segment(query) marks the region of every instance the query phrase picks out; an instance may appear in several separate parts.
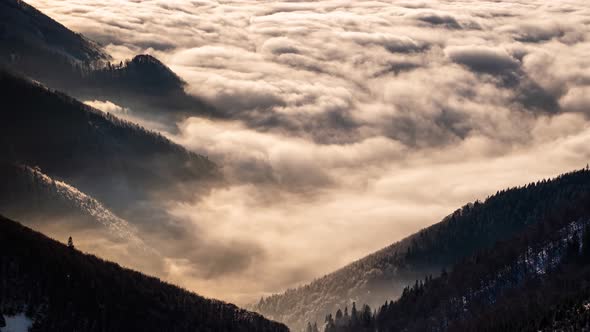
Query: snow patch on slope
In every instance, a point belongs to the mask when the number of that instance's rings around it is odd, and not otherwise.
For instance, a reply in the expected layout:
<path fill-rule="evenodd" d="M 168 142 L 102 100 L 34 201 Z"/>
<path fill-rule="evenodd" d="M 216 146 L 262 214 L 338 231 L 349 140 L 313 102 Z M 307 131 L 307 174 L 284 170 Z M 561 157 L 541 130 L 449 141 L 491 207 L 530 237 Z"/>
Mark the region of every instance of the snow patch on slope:
<path fill-rule="evenodd" d="M 98 201 L 92 197 L 80 191 L 76 188 L 64 182 L 56 180 L 43 173 L 40 169 L 27 166 L 20 166 L 27 172 L 38 181 L 42 182 L 47 186 L 52 186 L 57 194 L 78 207 L 82 211 L 91 216 L 95 220 L 107 228 L 112 234 L 129 242 L 139 247 L 147 248 L 142 240 L 137 237 L 135 228 L 125 220 L 117 216 L 104 206 Z"/>
<path fill-rule="evenodd" d="M 451 301 L 456 308 L 461 308 L 461 311 L 467 311 L 468 304 L 478 298 L 486 298 L 489 303 L 495 303 L 497 295 L 506 289 L 513 288 L 523 283 L 526 279 L 547 274 L 558 266 L 562 262 L 565 257 L 568 244 L 576 237 L 581 251 L 582 236 L 586 227 L 590 227 L 590 218 L 577 221 L 571 222 L 558 232 L 558 235 L 555 240 L 549 241 L 539 246 L 529 246 L 525 252 L 518 257 L 514 263 L 507 266 L 486 281 L 482 281 L 480 288 L 470 290 L 461 298 L 452 298 Z"/>
<path fill-rule="evenodd" d="M 7 323 L 5 327 L 0 328 L 0 332 L 28 332 L 29 328 L 33 325 L 33 321 L 29 318 L 23 313 L 18 314 L 13 316 L 4 316 L 5 322 Z"/>

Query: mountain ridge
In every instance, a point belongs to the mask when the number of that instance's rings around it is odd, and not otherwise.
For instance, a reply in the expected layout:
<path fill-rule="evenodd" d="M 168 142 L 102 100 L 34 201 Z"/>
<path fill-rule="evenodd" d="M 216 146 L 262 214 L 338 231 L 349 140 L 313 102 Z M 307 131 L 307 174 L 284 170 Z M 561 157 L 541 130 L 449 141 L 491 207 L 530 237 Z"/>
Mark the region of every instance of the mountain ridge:
<path fill-rule="evenodd" d="M 20 0 L 0 0 L 0 66 L 27 76 L 57 90 L 63 91 L 79 100 L 99 100 L 113 102 L 129 109 L 136 114 L 149 118 L 154 118 L 172 125 L 189 116 L 215 116 L 219 114 L 213 107 L 201 99 L 184 91 L 185 82 L 168 67 L 151 55 L 141 54 L 118 64 L 112 64 L 112 58 L 100 45 L 81 35 L 70 30 L 33 7 Z"/>
<path fill-rule="evenodd" d="M 483 202 L 478 201 L 466 205 L 437 223 L 410 236 L 301 287 L 261 299 L 252 309 L 274 319 L 284 322 L 295 331 L 303 329 L 308 322 L 322 322 L 326 314 L 335 312 L 339 308 L 351 305 L 353 301 L 376 306 L 401 294 L 404 287 L 427 275 L 438 275 L 443 268 L 451 266 L 462 258 L 482 249 L 491 247 L 498 241 L 511 236 L 538 221 L 537 216 L 554 213 L 569 206 L 572 198 L 590 190 L 590 173 L 587 169 L 564 174 L 553 179 L 540 181 L 523 186 L 500 191 Z"/>
<path fill-rule="evenodd" d="M 62 180 L 91 195 L 118 213 L 131 202 L 139 202 L 162 190 L 169 191 L 174 187 L 179 195 L 189 199 L 200 190 L 206 190 L 208 182 L 221 180 L 220 168 L 206 157 L 190 152 L 157 133 L 92 108 L 66 95 L 33 82 L 9 72 L 0 70 L 0 88 L 6 95 L 1 113 L 7 119 L 0 124 L 0 146 L 5 147 L 7 152 L 1 156 L 3 160 L 40 168 L 46 174 L 57 179 Z M 190 188 L 190 183 L 201 183 L 198 187 Z"/>
<path fill-rule="evenodd" d="M 569 209 L 561 216 L 551 216 L 530 227 L 513 238 L 500 242 L 492 248 L 478 252 L 453 266 L 450 272 L 443 271 L 438 277 L 427 276 L 424 280 L 418 280 L 411 286 L 404 288 L 401 298 L 395 301 L 387 301 L 376 311 L 371 311 L 365 304 L 359 312 L 353 307 L 353 315 L 344 314 L 339 309 L 334 318 L 331 314 L 326 317 L 324 332 L 427 331 L 556 331 L 555 326 L 561 326 L 566 331 L 584 331 L 590 328 L 590 313 L 582 306 L 590 300 L 590 289 L 585 281 L 590 274 L 590 209 L 588 203 L 590 198 L 587 194 L 579 203 L 585 203 Z M 566 313 L 574 307 L 581 311 L 579 318 L 567 317 Z"/>
<path fill-rule="evenodd" d="M 80 330 L 88 332 L 109 330 L 114 331 L 239 331 L 288 332 L 283 324 L 269 321 L 258 315 L 221 301 L 208 299 L 132 270 L 126 269 L 91 255 L 84 254 L 73 248 L 65 246 L 15 222 L 0 216 L 0 276 L 0 314 L 12 315 L 24 313 L 34 321 L 31 331 L 67 331 Z"/>
<path fill-rule="evenodd" d="M 28 47 L 45 49 L 57 55 L 64 56 L 76 62 L 94 62 L 112 60 L 111 56 L 102 50 L 101 46 L 79 34 L 73 32 L 63 25 L 44 14 L 32 6 L 21 0 L 1 0 L 0 6 L 5 8 L 0 11 L 0 41 L 0 49 L 4 49 L 16 56 L 24 56 L 18 49 Z"/>

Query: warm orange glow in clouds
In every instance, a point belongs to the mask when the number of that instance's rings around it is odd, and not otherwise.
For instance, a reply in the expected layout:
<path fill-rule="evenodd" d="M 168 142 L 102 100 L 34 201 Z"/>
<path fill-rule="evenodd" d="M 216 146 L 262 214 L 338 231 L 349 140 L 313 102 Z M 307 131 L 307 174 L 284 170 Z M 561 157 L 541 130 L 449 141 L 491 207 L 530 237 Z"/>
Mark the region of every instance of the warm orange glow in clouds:
<path fill-rule="evenodd" d="M 590 86 L 590 9 L 586 0 L 556 1 L 419 1 L 319 1 L 297 2 L 261 1 L 201 1 L 33 0 L 28 2 L 71 28 L 105 44 L 106 48 L 118 59 L 144 52 L 156 55 L 189 83 L 187 90 L 231 114 L 228 121 L 191 118 L 178 124 L 179 130 L 165 135 L 190 149 L 207 155 L 225 167 L 228 183 L 191 203 L 163 200 L 171 216 L 183 221 L 183 229 L 196 240 L 175 244 L 183 250 L 164 250 L 172 240 L 149 232 L 144 238 L 163 250 L 163 267 L 155 273 L 205 295 L 244 303 L 318 277 L 436 221 L 468 201 L 481 199 L 501 189 L 585 166 L 590 158 L 589 90 Z M 163 128 L 107 101 L 91 101 L 94 106 L 158 129 Z"/>

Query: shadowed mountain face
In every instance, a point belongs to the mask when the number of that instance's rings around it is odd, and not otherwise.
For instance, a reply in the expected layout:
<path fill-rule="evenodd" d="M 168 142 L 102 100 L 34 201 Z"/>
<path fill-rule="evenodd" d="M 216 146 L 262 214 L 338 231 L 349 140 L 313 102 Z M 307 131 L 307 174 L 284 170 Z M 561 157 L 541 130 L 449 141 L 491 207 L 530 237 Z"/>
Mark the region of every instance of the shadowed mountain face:
<path fill-rule="evenodd" d="M 586 217 L 563 225 L 563 219 L 559 222 L 553 221 L 553 226 L 527 232 L 516 239 L 503 243 L 492 250 L 482 252 L 455 266 L 452 272 L 407 288 L 400 300 L 383 307 L 377 316 L 380 331 L 479 331 L 585 331 L 590 323 L 590 315 L 586 307 L 590 298 L 590 288 L 586 281 L 590 276 L 590 229 L 586 210 Z M 363 331 L 356 328 L 348 331 Z"/>
<path fill-rule="evenodd" d="M 248 312 L 230 304 L 204 298 L 151 277 L 135 272 L 67 247 L 1 216 L 0 219 L 0 304 L 0 315 L 12 316 L 24 312 L 33 322 L 30 331 L 230 331 L 288 332 L 284 325 L 266 320 L 260 315 Z"/>
<path fill-rule="evenodd" d="M 94 197 L 116 211 L 126 209 L 132 204 L 147 200 L 164 191 L 177 194 L 181 197 L 190 198 L 204 187 L 205 182 L 218 178 L 219 174 L 217 166 L 205 157 L 189 152 L 160 135 L 96 110 L 69 97 L 6 72 L 0 72 L 0 89 L 3 93 L 2 122 L 0 126 L 0 145 L 6 153 L 1 157 L 6 161 L 39 168 L 48 175 L 63 180 Z"/>
<path fill-rule="evenodd" d="M 29 5 L 19 0 L 0 0 L 0 65 L 21 73 L 41 82 L 50 87 L 67 93 L 81 100 L 108 100 L 127 108 L 137 113 L 172 124 L 176 121 L 190 115 L 214 115 L 214 109 L 199 99 L 184 92 L 184 82 L 160 61 L 149 55 L 139 55 L 130 60 L 116 64 L 110 64 L 111 57 L 97 44 L 73 32 Z"/>
<path fill-rule="evenodd" d="M 154 258 L 157 253 L 152 247 L 145 244 L 137 227 L 114 213 L 97 200 L 62 181 L 56 180 L 43 173 L 38 169 L 26 166 L 0 162 L 0 209 L 3 215 L 14 220 L 22 220 L 26 226 L 31 227 L 53 238 L 64 239 L 70 236 L 77 240 L 85 250 L 93 252 L 100 252 L 103 258 L 117 261 L 118 263 L 140 269 L 147 273 L 158 273 L 159 262 Z"/>
<path fill-rule="evenodd" d="M 149 55 L 137 55 L 131 60 L 119 67 L 111 67 L 112 74 L 106 68 L 93 74 L 98 79 L 102 78 L 109 79 L 109 72 L 114 84 L 120 84 L 117 86 L 113 88 L 122 88 L 127 87 L 137 92 L 144 91 L 150 93 L 168 93 L 182 89 L 186 83 L 167 67 L 154 57 Z"/>
<path fill-rule="evenodd" d="M 570 197 L 575 202 L 556 213 L 535 215 L 539 221 L 511 238 L 500 242 L 492 248 L 481 250 L 454 265 L 449 274 L 445 271 L 437 277 L 428 276 L 405 288 L 400 299 L 396 301 L 388 301 L 375 312 L 366 306 L 359 310 L 353 307 L 351 315 L 345 314 L 340 310 L 333 316 L 328 316 L 324 332 L 417 331 L 563 331 L 586 331 L 590 325 L 590 313 L 588 307 L 590 288 L 587 281 L 590 276 L 590 193 L 581 191 Z"/>
<path fill-rule="evenodd" d="M 478 251 L 493 247 L 497 242 L 510 238 L 527 228 L 551 216 L 563 214 L 581 204 L 587 204 L 587 194 L 590 190 L 590 172 L 584 170 L 563 175 L 553 180 L 533 183 L 521 188 L 508 189 L 500 192 L 484 201 L 466 205 L 447 217 L 442 221 L 392 245 L 302 287 L 263 299 L 253 308 L 258 312 L 285 323 L 295 330 L 303 328 L 307 322 L 323 322 L 326 314 L 333 313 L 339 308 L 350 307 L 353 301 L 375 307 L 400 295 L 405 286 L 427 275 L 438 275 L 443 268 L 451 266 L 466 257 Z"/>
<path fill-rule="evenodd" d="M 64 227 L 72 231 L 81 230 L 106 231 L 101 235 L 112 236 L 127 240 L 134 236 L 134 232 L 130 225 L 103 206 L 100 202 L 64 182 L 54 180 L 39 170 L 26 166 L 7 163 L 0 163 L 0 179 L 3 185 L 0 189 L 0 210 L 4 215 L 14 219 L 25 220 L 37 229 L 41 229 L 47 234 L 51 234 L 51 227 Z"/>
<path fill-rule="evenodd" d="M 19 0 L 0 0 L 0 63 L 16 68 L 34 78 L 52 85 L 60 81 L 74 80 L 74 68 L 80 68 L 87 64 L 105 62 L 110 60 L 110 56 L 103 51 L 99 45 L 73 32 L 29 5 Z"/>
<path fill-rule="evenodd" d="M 514 279 L 521 283 L 518 255 L 528 255 L 528 244 L 542 247 L 553 241 L 569 241 L 573 233 L 555 240 L 527 232 L 536 228 L 544 236 L 565 229 L 544 224 L 559 215 L 559 227 L 585 216 L 571 212 L 589 205 L 590 180 L 588 170 L 505 191 L 461 208 L 438 223 L 351 264 L 349 257 L 391 240 L 449 209 L 490 190 L 490 183 L 522 183 L 523 179 L 568 168 L 588 157 L 587 84 L 581 54 L 590 36 L 582 0 L 575 0 L 560 13 L 551 6 L 538 11 L 516 2 L 507 7 L 474 1 L 453 5 L 446 2 L 410 3 L 361 2 L 343 7 L 330 1 L 240 3 L 228 1 L 207 5 L 186 0 L 171 5 L 160 1 L 98 3 L 66 1 L 51 9 L 53 1 L 35 1 L 54 15 L 70 15 L 65 22 L 112 44 L 113 54 L 138 49 L 159 53 L 188 83 L 152 55 L 139 54 L 126 61 L 113 60 L 104 49 L 19 0 L 0 0 L 0 90 L 2 94 L 0 133 L 0 213 L 59 239 L 73 235 L 79 248 L 204 293 L 245 301 L 299 283 L 320 271 L 348 265 L 305 286 L 263 299 L 252 308 L 297 330 L 323 322 L 325 315 L 353 304 L 376 306 L 402 296 L 399 304 L 383 307 L 380 330 L 440 330 L 459 317 L 455 330 L 484 330 L 478 309 L 500 299 L 486 290 L 479 293 L 492 301 L 474 301 L 477 308 L 467 306 L 463 298 L 471 296 L 462 286 L 477 288 L 489 273 L 501 273 L 500 265 L 516 264 Z M 119 270 L 94 266 L 80 272 L 66 263 L 83 258 L 70 249 L 65 256 L 58 245 L 48 248 L 49 258 L 14 243 L 20 234 L 10 227 L 3 230 L 16 239 L 0 237 L 3 254 L 0 258 L 0 309 L 12 315 L 25 311 L 38 323 L 33 330 L 166 330 L 241 331 L 244 315 L 250 330 L 266 330 L 259 318 L 215 304 L 212 309 L 183 292 L 162 291 L 158 283 L 142 283 L 146 277 L 122 277 Z M 186 150 L 209 154 L 225 162 L 229 181 L 220 187 L 220 170 L 207 157 Z M 117 117 L 164 129 L 187 149 L 160 135 Z M 414 281 L 453 267 L 452 283 L 427 277 L 423 283 Z M 523 234 L 538 242 L 511 242 L 508 249 L 501 244 Z M 191 116 L 227 117 L 233 121 L 208 121 Z M 522 309 L 525 296 L 518 295 L 511 308 Z M 198 91 L 219 109 L 186 92 Z M 559 261 L 569 242 L 549 257 Z M 351 331 L 376 332 L 369 325 Z M 362 308 L 368 322 L 378 318 Z M 49 279 L 34 277 L 47 268 Z M 149 298 L 158 303 L 142 307 Z M 589 280 L 585 271 L 577 279 Z M 465 308 L 475 316 L 462 316 Z"/>
<path fill-rule="evenodd" d="M 110 56 L 103 51 L 99 45 L 68 29 L 31 6 L 20 0 L 1 0 L 0 5 L 0 48 L 4 56 L 8 55 L 13 57 L 15 61 L 22 59 L 30 62 L 30 59 L 22 57 L 32 56 L 31 52 L 43 52 L 36 56 L 37 61 L 39 55 L 51 54 L 55 60 L 60 57 L 69 60 L 72 64 L 84 62 L 106 61 L 110 60 Z"/>
<path fill-rule="evenodd" d="M 149 55 L 137 55 L 133 59 L 117 64 L 108 63 L 104 66 L 81 74 L 77 84 L 66 84 L 63 89 L 81 100 L 108 100 L 128 108 L 137 113 L 166 122 L 183 119 L 189 116 L 199 115 L 204 116 L 216 116 L 215 110 L 199 99 L 184 92 L 185 82 L 157 59 Z"/>

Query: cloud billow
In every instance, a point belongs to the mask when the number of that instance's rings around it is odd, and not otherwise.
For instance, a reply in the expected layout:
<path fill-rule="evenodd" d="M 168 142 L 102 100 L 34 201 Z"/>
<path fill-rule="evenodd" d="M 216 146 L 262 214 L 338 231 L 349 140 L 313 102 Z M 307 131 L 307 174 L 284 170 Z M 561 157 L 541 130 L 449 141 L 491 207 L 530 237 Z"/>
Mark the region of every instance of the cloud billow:
<path fill-rule="evenodd" d="M 588 52 L 590 48 L 590 12 L 586 1 L 578 0 L 554 6 L 542 0 L 489 2 L 394 1 L 390 2 L 330 0 L 289 2 L 275 1 L 197 1 L 34 0 L 28 1 L 69 27 L 103 43 L 117 60 L 146 52 L 158 57 L 188 83 L 186 90 L 207 100 L 223 112 L 219 119 L 190 118 L 178 124 L 178 131 L 166 134 L 174 140 L 223 164 L 228 184 L 190 203 L 167 202 L 167 216 L 160 234 L 180 230 L 179 251 L 166 247 L 168 269 L 161 276 L 191 288 L 232 300 L 245 301 L 315 278 L 435 221 L 470 200 L 481 198 L 503 187 L 521 184 L 587 164 L 590 153 L 586 140 L 590 139 Z M 151 231 L 155 242 L 165 242 L 165 237 Z M 114 107 L 104 101 L 91 101 L 107 109 Z"/>
<path fill-rule="evenodd" d="M 475 71 L 490 73 L 500 73 L 512 70 L 516 70 L 520 65 L 518 61 L 508 54 L 505 50 L 487 47 L 475 46 L 457 46 L 448 48 L 444 51 L 452 61 L 466 66 Z"/>

